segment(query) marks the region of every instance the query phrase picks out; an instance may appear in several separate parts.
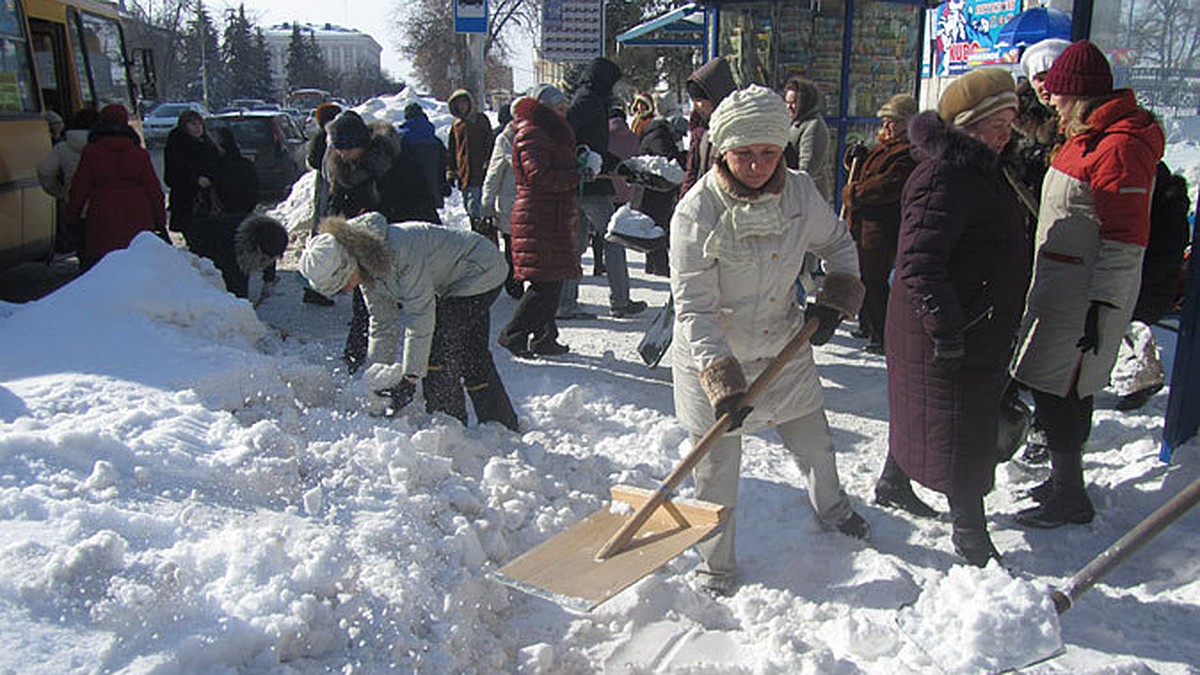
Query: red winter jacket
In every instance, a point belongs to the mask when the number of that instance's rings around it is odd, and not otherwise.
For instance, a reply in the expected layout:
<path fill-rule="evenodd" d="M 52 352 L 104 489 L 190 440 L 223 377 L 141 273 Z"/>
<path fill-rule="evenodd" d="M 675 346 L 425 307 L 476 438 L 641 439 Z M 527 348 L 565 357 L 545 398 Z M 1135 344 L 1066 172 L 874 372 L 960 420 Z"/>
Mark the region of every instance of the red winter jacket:
<path fill-rule="evenodd" d="M 578 205 L 579 173 L 574 153 L 575 137 L 565 118 L 535 99 L 524 99 L 516 107 L 514 114 L 515 135 L 512 162 L 516 191 L 511 217 L 514 274 L 516 278 L 531 281 L 559 281 L 581 278 L 578 247 Z"/>
<path fill-rule="evenodd" d="M 138 144 L 131 135 L 119 130 L 95 132 L 83 152 L 71 188 L 66 215 L 67 222 L 76 222 L 87 204 L 87 216 L 85 227 L 85 255 L 94 262 L 112 250 L 125 248 L 137 233 L 143 231 L 165 231 L 166 218 L 163 191 L 147 151 Z"/>

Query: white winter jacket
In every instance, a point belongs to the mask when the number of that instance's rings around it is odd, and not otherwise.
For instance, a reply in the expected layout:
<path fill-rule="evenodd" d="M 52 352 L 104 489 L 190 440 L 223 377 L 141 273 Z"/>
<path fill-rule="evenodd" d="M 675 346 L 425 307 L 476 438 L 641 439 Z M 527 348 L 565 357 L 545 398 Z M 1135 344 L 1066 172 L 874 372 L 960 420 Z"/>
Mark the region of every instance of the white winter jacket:
<path fill-rule="evenodd" d="M 782 194 L 754 201 L 754 208 L 777 209 L 788 225 L 775 236 L 723 237 L 721 258 L 712 254 L 711 236 L 718 227 L 726 227 L 729 210 L 725 205 L 731 197 L 715 166 L 679 201 L 671 222 L 670 247 L 671 284 L 676 312 L 672 353 L 676 414 L 683 426 L 696 435 L 704 432 L 714 423 L 713 409 L 699 382 L 699 373 L 718 359 L 732 355 L 740 362 L 748 383 L 752 381 L 803 326 L 803 313 L 796 300 L 796 283 L 806 252 L 812 252 L 824 259 L 829 273 L 859 274 L 855 244 L 844 222 L 838 219 L 820 194 L 810 175 L 787 169 Z M 813 412 L 823 406 L 823 395 L 808 345 L 781 372 L 770 388 L 753 405 L 754 409 L 743 425 L 746 433 L 793 420 Z"/>
<path fill-rule="evenodd" d="M 49 153 L 37 164 L 37 173 L 40 184 L 46 193 L 65 204 L 68 198 L 72 179 L 80 161 L 81 154 L 88 141 L 89 130 L 83 129 L 72 129 L 66 131 L 62 140 L 55 144 Z"/>
<path fill-rule="evenodd" d="M 387 273 L 376 277 L 372 283 L 361 286 L 370 316 L 368 356 L 373 363 L 393 363 L 401 335 L 401 311 L 406 319 L 403 329 L 405 341 L 402 361 L 404 373 L 424 377 L 427 371 L 436 319 L 436 301 L 438 297 L 469 297 L 501 287 L 508 270 L 503 254 L 486 238 L 477 233 L 414 222 L 387 225 L 380 216 L 367 226 L 384 240 L 390 263 Z"/>
<path fill-rule="evenodd" d="M 513 143 L 515 136 L 515 126 L 510 122 L 496 138 L 484 181 L 482 194 L 483 216 L 488 217 L 495 217 L 498 229 L 505 234 L 510 234 L 510 218 L 516 195 L 515 179 L 512 167 Z"/>

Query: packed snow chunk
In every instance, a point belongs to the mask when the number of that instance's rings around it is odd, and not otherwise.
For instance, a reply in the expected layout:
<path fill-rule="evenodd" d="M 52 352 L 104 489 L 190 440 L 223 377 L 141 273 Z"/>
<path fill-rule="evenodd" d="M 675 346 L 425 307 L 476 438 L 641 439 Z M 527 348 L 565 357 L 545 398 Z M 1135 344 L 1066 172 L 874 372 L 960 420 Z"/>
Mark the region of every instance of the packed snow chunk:
<path fill-rule="evenodd" d="M 925 590 L 914 605 L 901 611 L 899 619 L 903 630 L 947 673 L 995 672 L 1016 668 L 1057 653 L 1062 649 L 1058 617 L 1048 591 L 1025 581 L 1013 578 L 1000 566 L 993 562 L 983 569 L 957 565 L 944 577 Z"/>
<path fill-rule="evenodd" d="M 310 230 L 313 226 L 315 189 L 318 172 L 314 170 L 309 170 L 298 178 L 292 187 L 288 197 L 273 208 L 267 211 L 267 215 L 280 221 L 293 237 Z"/>
<path fill-rule="evenodd" d="M 624 204 L 615 211 L 609 219 L 607 233 L 611 234 L 650 240 L 666 236 L 665 231 L 656 225 L 651 217 L 639 211 L 632 209 L 628 204 Z"/>
<path fill-rule="evenodd" d="M 650 174 L 664 179 L 668 182 L 677 185 L 681 185 L 685 177 L 685 173 L 678 163 L 665 157 L 654 155 L 641 155 L 624 160 L 623 164 L 637 173 L 644 174 Z"/>

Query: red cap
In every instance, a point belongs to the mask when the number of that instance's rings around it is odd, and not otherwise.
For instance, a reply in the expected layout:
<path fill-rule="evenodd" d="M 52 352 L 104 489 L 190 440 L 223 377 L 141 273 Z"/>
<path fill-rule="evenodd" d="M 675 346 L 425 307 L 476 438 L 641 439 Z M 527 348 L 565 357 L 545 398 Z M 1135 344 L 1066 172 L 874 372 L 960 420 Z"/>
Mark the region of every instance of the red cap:
<path fill-rule="evenodd" d="M 1110 64 L 1099 48 L 1089 41 L 1083 40 L 1072 44 L 1056 59 L 1045 77 L 1044 88 L 1052 94 L 1082 97 L 1102 96 L 1111 93 L 1113 89 L 1113 78 Z"/>

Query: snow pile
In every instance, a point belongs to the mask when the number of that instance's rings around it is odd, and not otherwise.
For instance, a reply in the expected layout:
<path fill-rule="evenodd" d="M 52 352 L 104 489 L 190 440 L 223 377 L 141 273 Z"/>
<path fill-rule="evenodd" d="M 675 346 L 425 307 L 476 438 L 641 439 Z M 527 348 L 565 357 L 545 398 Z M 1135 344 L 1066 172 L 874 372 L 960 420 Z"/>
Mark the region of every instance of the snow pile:
<path fill-rule="evenodd" d="M 999 672 L 1024 666 L 1060 652 L 1062 648 L 1057 614 L 1048 592 L 1028 582 L 1012 577 L 1000 566 L 992 562 L 987 568 L 953 567 L 946 576 L 927 586 L 915 605 L 900 612 L 899 623 L 918 646 L 930 656 L 942 671 L 949 673 Z"/>

